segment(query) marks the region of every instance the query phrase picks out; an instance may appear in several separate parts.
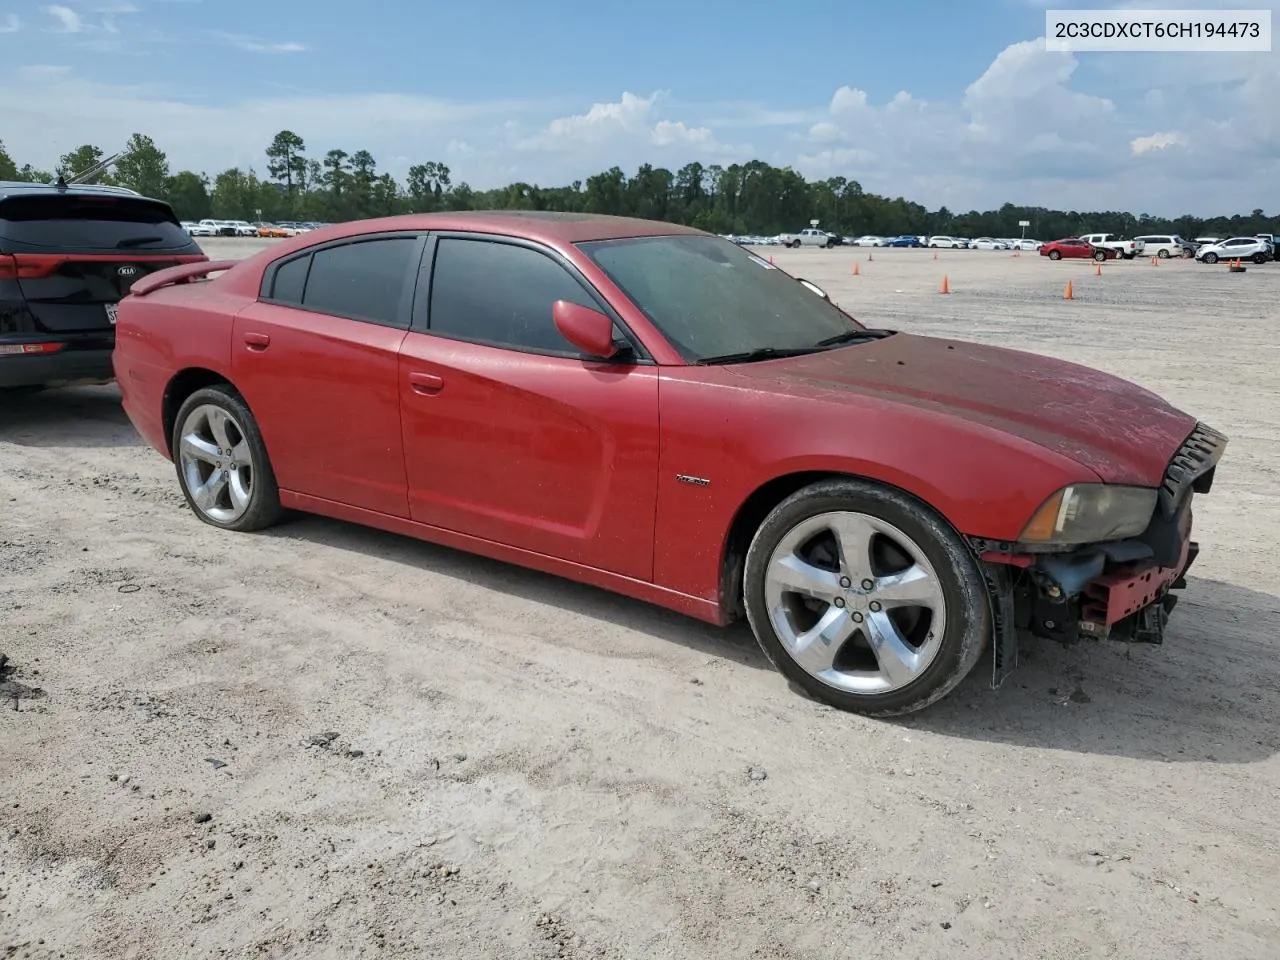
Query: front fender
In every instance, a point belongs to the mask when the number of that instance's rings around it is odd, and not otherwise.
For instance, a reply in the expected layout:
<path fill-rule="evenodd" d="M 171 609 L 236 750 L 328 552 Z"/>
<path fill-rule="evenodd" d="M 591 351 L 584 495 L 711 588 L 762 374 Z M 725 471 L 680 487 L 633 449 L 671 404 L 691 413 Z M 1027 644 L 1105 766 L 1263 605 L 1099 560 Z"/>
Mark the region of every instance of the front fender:
<path fill-rule="evenodd" d="M 1072 482 L 1097 482 L 1099 478 L 1080 463 L 1031 442 L 978 424 L 926 410 L 869 398 L 860 409 L 838 399 L 797 398 L 746 390 L 709 371 L 700 379 L 664 379 L 660 392 L 662 431 L 655 538 L 655 581 L 662 586 L 719 603 L 723 557 L 733 527 L 745 506 L 771 487 L 791 491 L 787 478 L 838 474 L 854 476 L 896 487 L 934 508 L 962 534 L 998 540 L 1015 540 L 1033 514 L 1053 492 Z"/>

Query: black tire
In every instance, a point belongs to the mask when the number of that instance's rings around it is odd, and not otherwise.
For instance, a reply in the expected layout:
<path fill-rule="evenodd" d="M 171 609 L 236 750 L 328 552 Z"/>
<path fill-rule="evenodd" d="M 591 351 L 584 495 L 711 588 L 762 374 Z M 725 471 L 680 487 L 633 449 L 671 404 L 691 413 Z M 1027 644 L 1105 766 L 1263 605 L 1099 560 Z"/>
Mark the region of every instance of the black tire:
<path fill-rule="evenodd" d="M 1095 261 L 1102 262 L 1107 259 L 1105 252 L 1101 250 L 1099 250 L 1094 253 L 1093 258 Z"/>
<path fill-rule="evenodd" d="M 1265 253 L 1260 252 L 1254 254 L 1251 258 L 1255 264 L 1260 265 L 1266 262 L 1268 258 Z"/>
<path fill-rule="evenodd" d="M 180 487 L 192 512 L 202 521 L 219 528 L 241 532 L 252 532 L 270 527 L 281 519 L 284 512 L 280 502 L 278 486 L 261 433 L 250 409 L 238 392 L 228 383 L 195 390 L 182 404 L 175 419 L 171 439 L 171 449 Z M 216 406 L 231 416 L 249 450 L 252 481 L 247 509 L 235 519 L 223 521 L 210 516 L 198 506 L 189 488 L 180 453 L 183 426 L 192 412 L 201 405 Z"/>
<path fill-rule="evenodd" d="M 1158 257 L 1161 259 L 1167 259 L 1171 256 L 1168 250 L 1163 248 L 1158 251 Z"/>
<path fill-rule="evenodd" d="M 986 588 L 973 553 L 957 532 L 938 514 L 904 493 L 855 478 L 839 478 L 815 482 L 787 498 L 768 515 L 754 536 L 745 558 L 744 597 L 748 620 L 761 647 L 775 668 L 813 697 L 840 709 L 871 716 L 890 717 L 919 711 L 945 696 L 969 674 L 985 649 L 991 633 L 991 614 Z M 868 515 L 891 524 L 911 539 L 933 567 L 947 610 L 940 646 L 932 661 L 905 685 L 882 693 L 850 693 L 818 679 L 796 662 L 778 637 L 769 614 L 764 587 L 771 557 L 785 536 L 802 521 L 832 511 L 848 511 Z"/>
<path fill-rule="evenodd" d="M 1048 253 L 1048 258 L 1052 260 L 1057 261 L 1062 258 L 1060 251 L 1054 250 Z"/>
<path fill-rule="evenodd" d="M 1217 263 L 1219 258 L 1216 253 L 1211 252 L 1204 255 L 1203 260 L 1204 263 L 1212 265 Z"/>

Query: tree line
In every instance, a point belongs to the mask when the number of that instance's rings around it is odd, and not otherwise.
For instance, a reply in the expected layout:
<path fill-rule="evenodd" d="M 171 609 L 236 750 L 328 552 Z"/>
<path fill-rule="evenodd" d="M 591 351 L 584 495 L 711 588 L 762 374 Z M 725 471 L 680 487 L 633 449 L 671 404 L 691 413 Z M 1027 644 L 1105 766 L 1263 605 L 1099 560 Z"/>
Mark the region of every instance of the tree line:
<path fill-rule="evenodd" d="M 779 168 L 758 160 L 725 166 L 689 163 L 675 171 L 645 163 L 630 177 L 617 166 L 565 186 L 547 187 L 521 182 L 485 191 L 455 181 L 448 165 L 433 160 L 411 166 L 404 182 L 380 170 L 370 151 L 331 149 L 321 155 L 309 154 L 304 140 L 293 131 L 281 130 L 266 148 L 266 171 L 234 167 L 213 175 L 185 169 L 173 172 L 166 155 L 148 135 L 133 133 L 121 158 L 96 181 L 126 186 L 144 195 L 168 201 L 182 220 L 214 218 L 269 222 L 285 220 L 332 222 L 405 213 L 483 209 L 526 209 L 630 215 L 687 224 L 716 233 L 772 235 L 801 229 L 817 218 L 824 229 L 845 234 L 997 236 L 1022 236 L 1021 220 L 1031 221 L 1025 235 L 1043 240 L 1105 230 L 1128 236 L 1168 232 L 1187 237 L 1280 233 L 1280 215 L 1268 216 L 1259 208 L 1246 215 L 1165 218 L 1120 211 L 1063 211 L 1006 204 L 995 210 L 955 213 L 944 207 L 934 211 L 907 199 L 867 193 L 856 180 L 840 177 L 809 181 L 789 167 Z M 17 165 L 0 142 L 0 180 L 52 182 L 58 174 L 70 177 L 104 159 L 103 149 L 87 143 L 62 156 L 55 172 Z"/>

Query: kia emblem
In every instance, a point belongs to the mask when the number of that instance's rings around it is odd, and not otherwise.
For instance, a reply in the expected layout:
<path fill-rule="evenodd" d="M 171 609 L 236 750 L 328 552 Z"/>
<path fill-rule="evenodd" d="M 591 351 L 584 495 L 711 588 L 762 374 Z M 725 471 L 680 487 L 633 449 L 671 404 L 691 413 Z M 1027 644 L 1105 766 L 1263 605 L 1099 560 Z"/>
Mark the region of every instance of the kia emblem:
<path fill-rule="evenodd" d="M 121 265 L 117 270 L 118 276 L 125 278 L 137 276 L 138 268 L 134 265 Z"/>

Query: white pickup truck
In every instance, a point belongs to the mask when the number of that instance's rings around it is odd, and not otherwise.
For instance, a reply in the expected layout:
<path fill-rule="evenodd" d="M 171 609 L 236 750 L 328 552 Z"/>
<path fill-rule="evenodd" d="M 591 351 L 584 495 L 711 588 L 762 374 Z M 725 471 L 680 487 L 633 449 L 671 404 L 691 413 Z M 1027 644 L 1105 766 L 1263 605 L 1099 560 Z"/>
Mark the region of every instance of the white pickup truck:
<path fill-rule="evenodd" d="M 797 233 L 786 233 L 778 235 L 778 242 L 782 245 L 789 247 L 798 248 L 802 246 L 817 246 L 829 248 L 843 243 L 841 237 L 816 228 L 807 228 Z"/>
<path fill-rule="evenodd" d="M 1117 234 L 1107 233 L 1093 233 L 1083 235 L 1079 238 L 1096 247 L 1114 249 L 1119 257 L 1131 260 L 1143 253 L 1145 246 L 1142 240 L 1123 240 Z"/>

